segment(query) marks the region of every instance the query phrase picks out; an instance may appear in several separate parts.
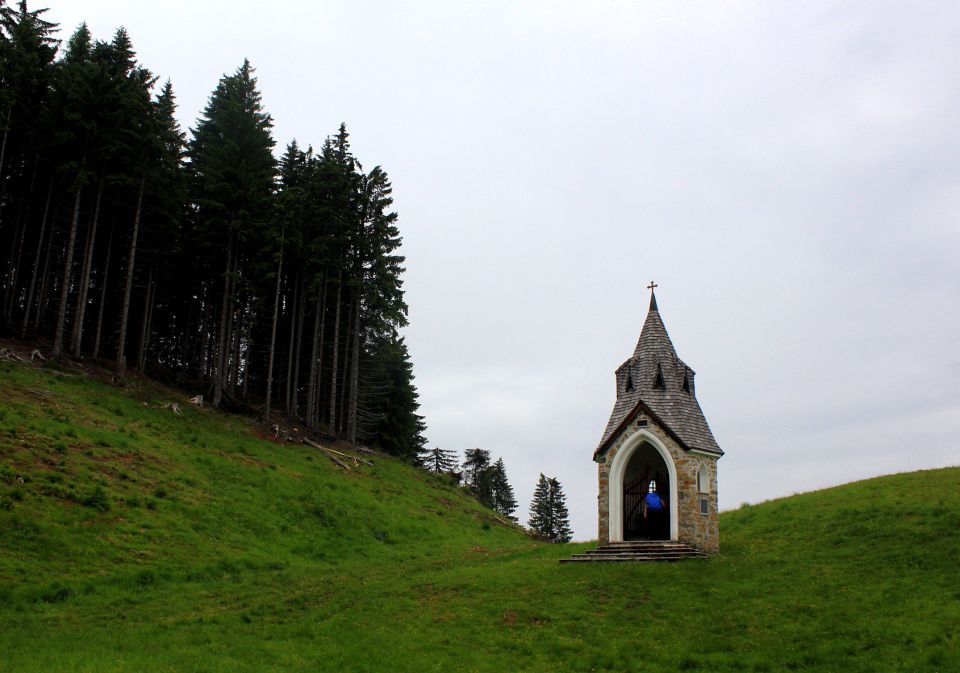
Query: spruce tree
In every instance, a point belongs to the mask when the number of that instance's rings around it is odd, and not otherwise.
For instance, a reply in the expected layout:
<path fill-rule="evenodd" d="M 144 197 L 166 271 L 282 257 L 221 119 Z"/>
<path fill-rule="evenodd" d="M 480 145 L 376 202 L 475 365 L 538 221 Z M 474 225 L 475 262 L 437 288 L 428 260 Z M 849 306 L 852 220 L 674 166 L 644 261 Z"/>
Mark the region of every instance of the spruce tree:
<path fill-rule="evenodd" d="M 347 439 L 353 443 L 362 430 L 359 414 L 371 392 L 361 382 L 362 370 L 369 369 L 366 346 L 373 340 L 394 338 L 400 328 L 406 326 L 407 306 L 403 299 L 401 275 L 404 258 L 395 253 L 400 244 L 399 232 L 395 224 L 398 215 L 390 210 L 392 203 L 392 187 L 386 174 L 380 167 L 375 167 L 369 174 L 362 176 L 358 183 L 358 225 L 352 249 L 353 262 L 350 287 L 352 298 L 350 334 L 350 359 L 349 396 L 345 411 Z"/>
<path fill-rule="evenodd" d="M 465 450 L 463 468 L 464 482 L 472 488 L 476 489 L 484 473 L 490 465 L 490 452 L 479 448 Z"/>
<path fill-rule="evenodd" d="M 557 478 L 546 478 L 541 472 L 530 508 L 530 517 L 528 525 L 537 535 L 552 542 L 563 543 L 569 542 L 572 538 L 572 534 L 569 524 L 569 517 L 562 488 Z"/>
<path fill-rule="evenodd" d="M 219 290 L 219 318 L 216 324 L 214 358 L 209 369 L 213 379 L 213 406 L 219 406 L 226 389 L 234 386 L 241 370 L 243 354 L 237 348 L 244 326 L 240 319 L 250 310 L 241 283 L 259 234 L 270 219 L 274 185 L 275 161 L 272 154 L 271 117 L 265 112 L 250 62 L 246 60 L 233 75 L 223 77 L 214 91 L 193 134 L 189 148 L 192 196 L 196 206 L 197 236 L 209 258 L 214 260 L 212 271 L 218 288 L 210 288 L 213 295 Z"/>
<path fill-rule="evenodd" d="M 185 137 L 175 117 L 176 103 L 172 85 L 169 79 L 151 103 L 148 120 L 150 131 L 148 170 L 149 191 L 144 195 L 149 216 L 144 223 L 142 247 L 145 252 L 141 266 L 147 269 L 147 285 L 144 298 L 143 314 L 145 319 L 139 351 L 139 368 L 143 369 L 148 347 L 153 351 L 153 359 L 166 368 L 182 368 L 185 364 L 185 352 L 189 346 L 189 337 L 185 332 L 191 328 L 185 322 L 190 303 L 184 299 L 191 296 L 195 279 L 186 271 L 193 266 L 189 260 L 190 252 L 184 250 L 184 217 L 186 210 L 186 174 L 183 163 L 186 145 Z M 167 338 L 151 339 L 155 324 L 164 326 L 159 335 Z M 94 346 L 95 352 L 99 350 L 99 338 L 95 335 Z M 97 336 L 101 328 L 101 319 L 97 319 Z M 154 309 L 159 314 L 154 321 Z"/>
<path fill-rule="evenodd" d="M 357 234 L 359 227 L 358 205 L 359 177 L 356 171 L 358 165 L 350 150 L 349 136 L 345 124 L 341 124 L 336 136 L 328 139 L 323 148 L 322 175 L 327 188 L 326 209 L 328 217 L 328 235 L 330 239 L 330 260 L 335 268 L 335 273 L 324 273 L 334 285 L 333 315 L 328 408 L 328 433 L 334 437 L 340 436 L 344 423 L 344 405 L 341 401 L 346 386 L 347 362 L 340 356 L 342 347 L 345 355 L 349 354 L 350 341 L 344 338 L 344 332 L 358 310 L 352 294 L 357 292 L 356 279 L 353 273 L 360 255 Z"/>
<path fill-rule="evenodd" d="M 310 233 L 314 215 L 314 204 L 310 201 L 313 176 L 316 172 L 316 160 L 311 150 L 302 151 L 293 139 L 281 159 L 279 172 L 280 184 L 275 206 L 274 230 L 279 225 L 285 242 L 284 265 L 286 269 L 282 280 L 285 299 L 282 303 L 284 310 L 287 350 L 283 379 L 284 400 L 287 416 L 299 416 L 299 378 L 304 336 L 303 331 L 304 316 L 307 307 L 306 288 L 314 285 L 309 276 L 317 263 L 314 258 L 315 248 Z M 305 424 L 310 428 L 316 427 L 314 408 L 316 397 L 310 394 Z M 311 376 L 316 378 L 316 366 L 311 366 Z M 311 385 L 308 390 L 315 393 L 315 386 Z"/>
<path fill-rule="evenodd" d="M 512 513 L 516 510 L 517 502 L 512 487 L 509 483 L 507 477 L 504 463 L 502 458 L 499 458 L 489 469 L 492 494 L 493 508 L 498 512 L 510 518 L 514 518 Z"/>
<path fill-rule="evenodd" d="M 541 473 L 537 482 L 529 510 L 530 514 L 528 526 L 535 534 L 544 539 L 552 540 L 553 525 L 552 520 L 552 511 L 550 497 L 550 484 L 547 478 Z"/>
<path fill-rule="evenodd" d="M 370 358 L 373 362 L 373 370 L 368 374 L 377 382 L 378 396 L 367 398 L 367 405 L 359 410 L 359 419 L 369 429 L 364 433 L 386 452 L 415 462 L 426 441 L 424 437 L 425 425 L 423 417 L 417 413 L 419 406 L 419 395 L 413 382 L 413 367 L 403 338 L 391 338 L 376 343 Z"/>
<path fill-rule="evenodd" d="M 52 353 L 56 357 L 60 357 L 64 350 L 64 336 L 67 314 L 67 307 L 73 271 L 73 263 L 84 188 L 91 178 L 87 160 L 92 149 L 91 144 L 96 137 L 96 102 L 92 80 L 96 77 L 97 70 L 92 58 L 93 50 L 90 33 L 85 23 L 81 25 L 69 40 L 65 56 L 59 67 L 54 90 L 54 102 L 61 117 L 61 123 L 57 130 L 57 141 L 64 158 L 60 166 L 70 182 L 73 201 L 72 212 L 66 246 L 57 317 L 54 329 Z"/>
<path fill-rule="evenodd" d="M 92 177 L 92 210 L 85 238 L 72 329 L 73 356 L 79 357 L 82 347 L 88 296 L 98 241 L 104 237 L 98 234 L 101 213 L 110 210 L 111 191 L 130 191 L 137 183 L 137 177 L 149 169 L 154 160 L 152 149 L 156 133 L 151 123 L 150 92 L 154 79 L 149 71 L 137 65 L 132 43 L 125 30 L 120 28 L 110 43 L 97 41 L 94 45 L 89 66 L 90 77 L 86 80 L 91 89 L 92 102 L 89 114 L 95 128 L 87 155 Z"/>
<path fill-rule="evenodd" d="M 562 543 L 568 543 L 572 538 L 572 533 L 569 523 L 569 516 L 565 500 L 565 495 L 559 482 L 555 477 L 549 480 L 549 504 L 551 525 L 550 538 L 553 542 Z"/>
<path fill-rule="evenodd" d="M 55 75 L 54 59 L 58 43 L 52 36 L 58 26 L 42 17 L 47 9 L 29 10 L 25 0 L 21 0 L 16 8 L 0 5 L 0 252 L 0 261 L 3 265 L 0 280 L 3 284 L 2 317 L 8 324 L 27 284 L 29 252 L 33 239 L 43 239 L 34 233 L 37 227 L 36 217 L 31 218 L 31 208 L 37 185 L 43 184 L 43 172 L 48 171 L 46 151 L 49 145 L 40 122 L 48 105 L 52 82 Z"/>
<path fill-rule="evenodd" d="M 479 448 L 466 450 L 463 466 L 463 476 L 464 482 L 479 501 L 486 506 L 493 509 L 495 505 L 493 491 L 493 484 L 490 452 Z"/>
<path fill-rule="evenodd" d="M 124 376 L 126 365 L 127 333 L 140 247 L 141 227 L 150 197 L 158 182 L 157 172 L 160 161 L 156 132 L 158 127 L 150 93 L 154 79 L 147 69 L 135 67 L 133 54 L 125 33 L 119 30 L 112 48 L 114 59 L 125 74 L 125 85 L 122 98 L 126 113 L 124 117 L 124 136 L 121 142 L 124 169 L 120 172 L 120 177 L 135 205 L 132 214 L 127 215 L 126 222 L 130 222 L 128 246 L 120 246 L 128 251 L 124 260 L 124 287 L 120 313 L 115 363 L 115 372 L 118 377 Z"/>

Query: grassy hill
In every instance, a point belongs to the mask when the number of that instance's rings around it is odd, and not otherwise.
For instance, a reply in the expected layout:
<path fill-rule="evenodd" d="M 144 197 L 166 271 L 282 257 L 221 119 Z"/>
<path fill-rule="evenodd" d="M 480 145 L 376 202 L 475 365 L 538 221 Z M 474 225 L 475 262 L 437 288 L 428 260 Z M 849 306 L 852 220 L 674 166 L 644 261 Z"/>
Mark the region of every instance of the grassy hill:
<path fill-rule="evenodd" d="M 722 554 L 708 561 L 658 565 L 559 565 L 557 559 L 590 545 L 543 545 L 497 520 L 451 484 L 384 456 L 349 472 L 308 446 L 268 441 L 249 420 L 184 405 L 181 417 L 162 406 L 183 396 L 140 379 L 122 390 L 93 376 L 5 363 L 0 365 L 0 671 L 786 671 L 959 671 L 960 660 L 960 468 L 889 476 L 739 509 L 721 516 Z"/>

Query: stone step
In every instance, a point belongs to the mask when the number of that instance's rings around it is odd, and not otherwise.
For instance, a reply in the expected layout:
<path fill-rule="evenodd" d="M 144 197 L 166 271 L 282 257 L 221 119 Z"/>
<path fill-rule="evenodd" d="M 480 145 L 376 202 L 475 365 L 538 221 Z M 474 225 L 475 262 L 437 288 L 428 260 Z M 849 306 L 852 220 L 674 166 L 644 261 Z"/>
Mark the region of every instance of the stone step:
<path fill-rule="evenodd" d="M 621 554 L 623 555 L 599 556 L 586 556 L 574 555 L 568 558 L 560 559 L 560 563 L 587 563 L 594 562 L 598 563 L 617 562 L 672 562 L 693 559 L 700 559 L 705 557 L 697 555 L 675 555 L 653 556 L 637 554 Z"/>
<path fill-rule="evenodd" d="M 626 549 L 622 551 L 598 550 L 593 551 L 581 552 L 588 556 L 619 556 L 622 554 L 645 554 L 648 556 L 670 556 L 675 554 L 684 555 L 689 555 L 702 556 L 704 555 L 696 551 L 683 549 Z"/>
<path fill-rule="evenodd" d="M 706 555 L 695 552 L 682 551 L 644 552 L 632 551 L 634 552 L 607 553 L 603 552 L 585 552 L 581 555 L 596 558 L 610 558 L 622 556 L 644 556 L 654 558 L 664 556 L 696 556 L 701 557 Z"/>
<path fill-rule="evenodd" d="M 683 545 L 619 545 L 615 546 L 611 545 L 603 545 L 597 548 L 599 550 L 619 551 L 632 550 L 667 550 L 686 549 L 687 547 Z"/>
<path fill-rule="evenodd" d="M 617 547 L 626 546 L 655 546 L 659 545 L 676 546 L 689 546 L 684 543 L 674 540 L 630 540 L 626 541 L 620 541 L 608 542 L 601 546 Z"/>
<path fill-rule="evenodd" d="M 697 550 L 678 548 L 626 548 L 620 549 L 601 548 L 583 553 L 608 554 L 633 553 L 649 553 L 653 554 L 662 553 L 679 553 L 696 552 Z"/>
<path fill-rule="evenodd" d="M 665 551 L 649 552 L 630 551 L 618 552 L 599 551 L 583 552 L 583 555 L 594 557 L 613 557 L 625 555 L 639 555 L 652 557 L 665 556 L 706 556 L 698 552 L 688 551 Z"/>
<path fill-rule="evenodd" d="M 604 548 L 600 548 L 590 551 L 594 553 L 608 553 L 612 554 L 623 553 L 662 553 L 660 552 L 673 553 L 691 551 L 696 551 L 675 547 L 664 547 L 660 548 L 624 548 L 618 549 Z"/>
<path fill-rule="evenodd" d="M 707 558 L 706 554 L 686 544 L 675 541 L 641 541 L 610 542 L 595 549 L 575 554 L 566 559 L 561 559 L 560 563 L 575 562 L 618 562 L 631 561 L 635 562 L 678 561 L 688 559 L 700 559 Z"/>

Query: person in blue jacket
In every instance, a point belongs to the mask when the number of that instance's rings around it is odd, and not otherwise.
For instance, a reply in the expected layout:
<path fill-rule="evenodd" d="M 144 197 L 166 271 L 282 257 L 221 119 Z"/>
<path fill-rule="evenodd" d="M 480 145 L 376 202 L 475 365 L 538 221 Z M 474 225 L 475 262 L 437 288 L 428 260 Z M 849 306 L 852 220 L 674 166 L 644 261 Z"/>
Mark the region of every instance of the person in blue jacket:
<path fill-rule="evenodd" d="M 652 538 L 660 535 L 662 514 L 666 506 L 665 502 L 657 491 L 657 481 L 651 480 L 648 486 L 648 492 L 644 497 L 644 522 L 647 532 L 647 536 Z"/>
<path fill-rule="evenodd" d="M 648 492 L 644 499 L 647 511 L 650 512 L 658 512 L 664 509 L 665 504 L 661 496 L 657 493 L 655 481 L 649 481 Z"/>

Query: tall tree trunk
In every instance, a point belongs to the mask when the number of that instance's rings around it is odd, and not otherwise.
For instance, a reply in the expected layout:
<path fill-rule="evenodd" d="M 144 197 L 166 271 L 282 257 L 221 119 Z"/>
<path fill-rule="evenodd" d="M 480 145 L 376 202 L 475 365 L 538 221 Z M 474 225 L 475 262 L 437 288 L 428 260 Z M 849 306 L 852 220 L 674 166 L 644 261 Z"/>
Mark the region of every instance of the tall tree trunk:
<path fill-rule="evenodd" d="M 243 364 L 243 373 L 241 393 L 242 399 L 248 401 L 249 381 L 250 381 L 251 355 L 250 341 L 252 333 L 253 321 L 248 315 L 245 319 L 245 326 L 243 332 L 243 342 L 246 346 L 244 353 Z"/>
<path fill-rule="evenodd" d="M 13 103 L 11 103 L 7 112 L 2 141 L 0 144 L 0 182 L 3 186 L 0 192 L 0 231 L 2 231 L 2 210 L 4 201 L 5 193 L 6 180 L 4 180 L 4 173 L 7 145 L 9 133 L 10 123 L 12 116 Z"/>
<path fill-rule="evenodd" d="M 202 335 L 198 358 L 197 372 L 202 377 L 210 375 L 214 372 L 215 366 L 211 357 L 211 349 L 210 342 L 213 329 L 212 304 L 209 297 L 210 291 L 209 285 L 205 283 L 204 312 L 201 324 L 201 331 Z"/>
<path fill-rule="evenodd" d="M 292 415 L 291 408 L 291 399 L 293 375 L 294 349 L 296 337 L 297 314 L 297 310 L 299 298 L 299 288 L 300 280 L 298 274 L 294 281 L 294 289 L 293 298 L 291 304 L 290 338 L 289 340 L 285 391 L 286 389 L 285 405 L 285 409 L 288 415 Z"/>
<path fill-rule="evenodd" d="M 320 323 L 319 334 L 317 362 L 317 383 L 316 390 L 312 392 L 316 397 L 316 402 L 314 408 L 314 417 L 313 421 L 315 426 L 319 426 L 320 418 L 320 412 L 322 397 L 322 377 L 325 342 L 326 306 L 328 283 L 328 269 L 325 267 L 322 295 L 321 319 Z"/>
<path fill-rule="evenodd" d="M 284 230 L 281 228 L 281 236 L 280 257 L 278 263 L 277 278 L 275 292 L 275 298 L 271 332 L 271 338 L 268 357 L 268 368 L 266 386 L 265 414 L 264 418 L 269 424 L 270 418 L 270 410 L 273 380 L 273 372 L 280 296 L 284 245 Z"/>
<path fill-rule="evenodd" d="M 243 319 L 242 313 L 237 310 L 236 304 L 238 256 L 238 237 L 233 236 L 234 247 L 233 256 L 233 266 L 230 274 L 228 318 L 226 341 L 228 349 L 225 355 L 224 380 L 226 388 L 231 395 L 235 395 L 235 389 L 236 378 L 239 372 L 239 355 L 241 330 Z"/>
<path fill-rule="evenodd" d="M 347 439 L 352 445 L 357 443 L 357 418 L 359 371 L 360 349 L 360 288 L 358 287 L 355 294 L 353 310 L 352 357 L 350 371 L 350 391 L 347 412 Z"/>
<path fill-rule="evenodd" d="M 229 345 L 226 357 L 225 372 L 225 389 L 228 394 L 233 395 L 233 391 L 237 369 L 236 364 L 239 347 L 240 323 L 242 323 L 242 318 L 233 307 L 231 307 L 227 329 L 227 341 Z M 231 295 L 234 289 L 231 285 Z"/>
<path fill-rule="evenodd" d="M 178 340 L 180 344 L 178 356 L 178 366 L 182 369 L 189 371 L 193 365 L 193 354 L 195 350 L 194 340 L 192 336 L 195 312 L 196 310 L 195 303 L 192 299 L 187 302 L 186 313 L 184 321 L 183 328 Z"/>
<path fill-rule="evenodd" d="M 250 390 L 250 336 L 253 332 L 253 320 L 247 318 L 243 332 L 243 341 L 246 345 L 246 350 L 244 351 L 243 366 L 243 385 L 240 389 L 240 397 L 245 401 L 250 400 L 247 396 Z"/>
<path fill-rule="evenodd" d="M 297 418 L 299 410 L 299 379 L 301 368 L 300 362 L 303 348 L 303 328 L 306 305 L 305 279 L 301 275 L 300 288 L 300 304 L 297 328 L 297 340 L 296 353 L 294 366 L 292 400 L 292 416 Z"/>
<path fill-rule="evenodd" d="M 337 435 L 336 429 L 337 425 L 337 383 L 339 346 L 340 318 L 342 287 L 342 259 L 338 273 L 337 290 L 335 307 L 334 330 L 332 349 L 331 376 L 331 382 L 329 412 L 329 429 L 331 434 L 335 439 Z"/>
<path fill-rule="evenodd" d="M 63 352 L 63 335 L 68 299 L 74 252 L 83 187 L 78 184 L 75 199 L 74 210 L 68 239 L 61 292 L 61 296 L 54 336 L 53 351 L 53 357 L 60 357 Z"/>
<path fill-rule="evenodd" d="M 12 322 L 13 309 L 16 302 L 17 288 L 23 256 L 23 249 L 30 216 L 35 182 L 40 157 L 36 157 L 33 163 L 33 168 L 26 196 L 24 196 L 22 187 L 19 199 L 15 233 L 16 245 L 11 251 L 10 276 L 10 281 L 4 309 L 4 315 L 7 322 Z"/>
<path fill-rule="evenodd" d="M 51 174 L 46 198 L 43 216 L 41 222 L 41 226 L 37 241 L 37 245 L 32 270 L 31 279 L 26 297 L 26 301 L 20 335 L 20 339 L 25 339 L 28 327 L 34 296 L 39 268 L 41 254 L 45 237 L 50 205 L 54 180 Z"/>
<path fill-rule="evenodd" d="M 141 371 L 144 371 L 147 357 L 149 353 L 149 349 L 152 341 L 153 327 L 153 316 L 155 311 L 156 303 L 157 282 L 154 278 L 152 285 L 152 290 L 150 296 L 150 308 L 147 320 L 147 330 L 144 347 L 144 353 L 141 364 Z"/>
<path fill-rule="evenodd" d="M 152 312 L 154 280 L 153 282 L 154 270 L 151 265 L 148 275 L 147 285 L 144 300 L 143 315 L 141 325 L 141 330 L 137 358 L 137 370 L 142 373 L 145 367 L 145 363 L 147 344 L 149 338 L 150 318 Z"/>
<path fill-rule="evenodd" d="M 104 312 L 107 296 L 110 265 L 112 258 L 112 248 L 115 224 L 112 218 L 108 236 L 108 244 L 101 283 L 101 288 L 96 327 L 92 354 L 92 356 L 95 360 L 99 355 L 101 340 Z"/>
<path fill-rule="evenodd" d="M 157 283 L 154 279 L 151 284 L 151 288 L 149 306 L 149 310 L 147 316 L 147 325 L 145 337 L 143 341 L 143 346 L 140 364 L 140 371 L 145 372 L 146 361 L 152 339 L 152 321 L 156 303 L 156 298 Z"/>
<path fill-rule="evenodd" d="M 353 301 L 349 301 L 347 307 L 348 312 L 346 319 L 347 334 L 344 340 L 343 364 L 340 385 L 340 392 L 338 422 L 337 436 L 343 436 L 345 429 L 346 405 L 346 397 L 349 368 L 348 366 L 350 353 L 350 334 L 349 330 L 352 322 Z"/>
<path fill-rule="evenodd" d="M 318 402 L 317 391 L 319 387 L 318 360 L 318 350 L 320 338 L 321 320 L 324 312 L 323 295 L 318 282 L 313 331 L 313 339 L 311 351 L 309 380 L 308 378 L 306 419 L 308 427 L 314 429 L 317 425 L 317 408 Z"/>
<path fill-rule="evenodd" d="M 135 267 L 135 261 L 142 206 L 142 201 L 145 185 L 145 173 L 141 178 L 139 187 L 131 240 L 130 251 L 128 257 L 124 293 L 117 348 L 117 353 L 115 369 L 118 377 L 122 378 L 125 374 L 126 362 L 126 337 L 129 315 L 130 303 Z"/>
<path fill-rule="evenodd" d="M 225 376 L 226 352 L 230 349 L 227 340 L 229 338 L 228 329 L 230 298 L 230 279 L 232 267 L 233 241 L 233 232 L 231 227 L 229 234 L 227 254 L 224 276 L 224 286 L 221 307 L 221 314 L 217 347 L 214 369 L 214 389 L 211 403 L 214 408 L 218 408 L 222 400 Z"/>
<path fill-rule="evenodd" d="M 88 295 L 90 276 L 103 189 L 103 180 L 101 176 L 98 187 L 93 216 L 88 234 L 85 256 L 81 277 L 81 282 L 79 288 L 75 313 L 75 320 L 73 334 L 73 354 L 76 359 L 80 357 L 83 332 L 83 325 Z"/>
<path fill-rule="evenodd" d="M 15 302 L 18 271 L 18 249 L 22 250 L 23 239 L 25 231 L 22 220 L 22 199 L 14 223 L 14 233 L 8 253 L 4 261 L 3 276 L 4 285 L 3 289 L 2 308 L 3 320 L 7 322 L 11 320 L 13 306 Z"/>
<path fill-rule="evenodd" d="M 45 321 L 49 302 L 48 291 L 50 283 L 50 269 L 53 256 L 54 241 L 57 230 L 56 224 L 60 210 L 60 205 L 58 202 L 55 206 L 53 215 L 50 222 L 50 231 L 48 237 L 44 259 L 43 269 L 40 280 L 41 280 L 40 289 L 38 294 L 37 313 L 34 325 L 34 331 L 39 332 L 40 324 Z"/>
<path fill-rule="evenodd" d="M 246 315 L 242 307 L 235 308 L 230 312 L 233 318 L 229 327 L 231 331 L 231 351 L 227 370 L 228 374 L 228 389 L 233 397 L 237 396 L 236 388 L 239 385 L 242 365 L 241 359 L 242 340 L 246 322 Z M 236 296 L 236 284 L 232 283 L 232 296 Z M 233 303 L 239 303 L 234 298 Z"/>

